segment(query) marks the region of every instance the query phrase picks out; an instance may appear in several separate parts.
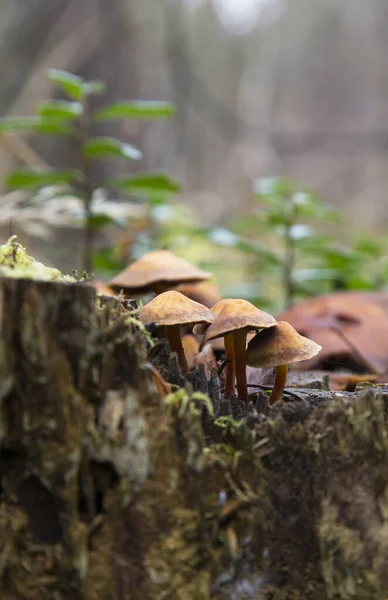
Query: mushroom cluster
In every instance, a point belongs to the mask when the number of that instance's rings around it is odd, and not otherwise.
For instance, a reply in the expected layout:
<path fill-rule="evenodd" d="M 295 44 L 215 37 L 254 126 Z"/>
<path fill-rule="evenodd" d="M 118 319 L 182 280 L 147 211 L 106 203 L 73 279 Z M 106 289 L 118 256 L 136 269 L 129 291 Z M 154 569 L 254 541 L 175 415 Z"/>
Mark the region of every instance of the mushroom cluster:
<path fill-rule="evenodd" d="M 248 301 L 240 299 L 223 299 L 216 303 L 211 309 L 215 320 L 207 329 L 196 327 L 193 332 L 204 332 L 204 342 L 223 337 L 225 346 L 225 351 L 228 361 L 226 379 L 225 396 L 233 395 L 236 379 L 238 395 L 240 399 L 247 403 L 246 356 L 246 339 L 249 332 L 276 326 L 276 320 L 271 315 L 260 310 Z"/>
<path fill-rule="evenodd" d="M 183 375 L 189 371 L 188 356 L 192 365 L 196 350 L 195 339 L 192 334 L 203 337 L 203 343 L 218 343 L 223 340 L 226 359 L 225 398 L 234 395 L 236 385 L 238 397 L 244 402 L 248 402 L 246 367 L 274 367 L 276 374 L 275 384 L 270 397 L 271 404 L 280 399 L 286 383 L 289 364 L 310 359 L 320 352 L 321 346 L 309 339 L 298 334 L 290 324 L 284 321 L 277 322 L 273 316 L 262 311 L 246 300 L 240 299 L 222 299 L 216 287 L 208 281 L 213 276 L 165 250 L 158 250 L 148 253 L 125 269 L 109 282 L 109 288 L 126 296 L 150 293 L 158 294 L 140 310 L 140 319 L 147 324 L 153 323 L 168 340 L 171 351 L 176 353 Z M 182 337 L 182 328 L 193 333 L 188 337 Z M 247 347 L 247 338 L 250 334 L 251 338 Z"/>
<path fill-rule="evenodd" d="M 248 400 L 246 372 L 246 366 L 263 367 L 275 367 L 276 373 L 275 384 L 270 397 L 270 402 L 274 403 L 281 398 L 286 383 L 289 364 L 310 359 L 320 351 L 321 347 L 313 341 L 298 334 L 288 322 L 277 322 L 273 316 L 262 311 L 246 300 L 238 299 L 223 299 L 216 303 L 210 310 L 199 303 L 187 298 L 177 291 L 168 291 L 159 295 L 143 307 L 139 315 L 143 322 L 165 327 L 166 334 L 172 351 L 176 352 L 183 373 L 187 373 L 188 366 L 180 334 L 180 326 L 193 326 L 193 332 L 197 335 L 203 335 L 204 343 L 223 336 L 227 361 L 226 372 L 225 397 L 233 396 L 237 383 L 237 394 L 240 400 L 247 404 Z M 250 340 L 247 348 L 247 334 L 253 331 L 258 333 Z"/>

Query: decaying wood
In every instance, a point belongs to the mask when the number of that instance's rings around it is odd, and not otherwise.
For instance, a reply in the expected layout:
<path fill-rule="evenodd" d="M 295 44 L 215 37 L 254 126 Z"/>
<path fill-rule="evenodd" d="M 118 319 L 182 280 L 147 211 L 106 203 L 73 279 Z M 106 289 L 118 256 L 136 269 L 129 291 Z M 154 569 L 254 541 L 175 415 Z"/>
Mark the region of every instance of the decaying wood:
<path fill-rule="evenodd" d="M 238 446 L 209 445 L 203 428 L 204 404 L 183 390 L 163 403 L 153 386 L 149 370 L 142 368 L 146 359 L 145 336 L 133 317 L 125 318 L 111 306 L 98 307 L 94 290 L 88 286 L 4 279 L 0 281 L 1 317 L 0 363 L 1 374 L 0 393 L 1 402 L 0 425 L 1 464 L 0 511 L 0 596 L 6 600 L 83 599 L 209 598 L 215 578 L 234 562 L 235 554 L 243 554 L 243 540 L 254 537 L 261 544 L 261 468 L 259 458 L 239 453 Z M 229 499 L 242 497 L 246 507 L 226 525 L 219 513 Z"/>
<path fill-rule="evenodd" d="M 381 599 L 386 598 L 388 547 L 388 453 L 385 388 L 337 395 L 323 390 L 298 390 L 303 397 L 269 407 L 264 392 L 247 409 L 237 398 L 221 399 L 217 372 L 200 367 L 183 378 L 175 357 L 163 343 L 159 352 L 149 352 L 148 334 L 136 318 L 136 304 L 130 304 L 126 313 L 117 301 L 97 302 L 95 291 L 88 285 L 1 279 L 0 284 L 0 593 L 1 600 L 192 600 L 299 599 L 310 600 Z M 160 397 L 148 364 L 151 359 L 173 392 Z"/>

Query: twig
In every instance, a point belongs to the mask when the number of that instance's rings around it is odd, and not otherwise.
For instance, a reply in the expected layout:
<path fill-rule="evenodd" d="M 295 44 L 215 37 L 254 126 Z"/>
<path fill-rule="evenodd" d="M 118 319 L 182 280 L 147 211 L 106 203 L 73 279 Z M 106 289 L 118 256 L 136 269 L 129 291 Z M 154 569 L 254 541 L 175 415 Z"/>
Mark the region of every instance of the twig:
<path fill-rule="evenodd" d="M 91 165 L 90 160 L 83 152 L 83 147 L 87 141 L 89 136 L 90 120 L 87 98 L 83 104 L 83 110 L 79 122 L 78 140 L 80 144 L 80 156 L 82 175 L 82 197 L 84 205 L 85 216 L 84 237 L 82 267 L 86 272 L 90 272 L 91 268 L 91 256 L 93 248 L 94 234 L 92 224 L 93 212 L 92 214 L 93 188 L 91 184 Z"/>
<path fill-rule="evenodd" d="M 305 401 L 305 398 L 300 394 L 299 394 L 288 388 L 284 388 L 283 392 L 284 394 L 289 395 L 296 398 L 297 399 Z M 267 391 L 272 390 L 272 386 L 263 385 L 259 384 L 247 384 L 248 387 L 252 387 L 262 389 Z"/>
<path fill-rule="evenodd" d="M 296 398 L 297 399 L 302 400 L 306 400 L 301 395 L 296 392 L 293 391 L 286 387 L 283 391 L 284 394 L 289 395 Z M 247 387 L 253 387 L 265 390 L 272 390 L 272 386 L 269 386 L 257 384 L 247 384 Z M 218 369 L 218 377 L 220 376 L 225 367 L 228 362 L 231 362 L 227 359 L 226 359 L 221 362 L 221 363 Z"/>
<path fill-rule="evenodd" d="M 32 168 L 47 167 L 48 165 L 22 138 L 14 134 L 0 134 L 0 145 L 13 154 L 19 159 L 30 167 Z"/>
<path fill-rule="evenodd" d="M 358 348 L 351 342 L 341 329 L 336 326 L 331 326 L 330 329 L 338 335 L 345 343 L 349 348 L 356 359 L 362 363 L 360 364 L 364 364 L 366 368 L 375 374 L 377 373 L 376 369 L 368 360 Z"/>

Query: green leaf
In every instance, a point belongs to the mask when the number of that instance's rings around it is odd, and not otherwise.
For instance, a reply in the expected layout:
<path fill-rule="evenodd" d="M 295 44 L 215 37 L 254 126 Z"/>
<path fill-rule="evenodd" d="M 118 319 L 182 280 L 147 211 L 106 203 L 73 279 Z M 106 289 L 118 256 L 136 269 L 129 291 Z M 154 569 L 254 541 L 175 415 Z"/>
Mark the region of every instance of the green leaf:
<path fill-rule="evenodd" d="M 340 222 L 342 217 L 339 211 L 333 208 L 321 204 L 313 205 L 315 204 L 306 205 L 300 206 L 297 207 L 297 213 L 299 218 L 303 217 L 307 219 L 312 219 L 329 222 Z"/>
<path fill-rule="evenodd" d="M 279 211 L 284 211 L 284 209 L 286 198 L 279 195 L 273 194 L 255 194 L 254 198 L 256 202 L 264 206 L 265 210 L 270 208 Z"/>
<path fill-rule="evenodd" d="M 92 81 L 89 81 L 84 83 L 82 87 L 85 96 L 94 95 L 100 95 L 104 93 L 106 89 L 106 86 L 104 82 L 100 80 L 96 80 Z"/>
<path fill-rule="evenodd" d="M 141 192 L 152 193 L 156 192 L 171 193 L 179 192 L 181 188 L 180 184 L 171 178 L 168 174 L 157 172 L 149 172 L 147 173 L 141 173 L 135 176 L 115 179 L 107 183 L 113 187 L 131 193 Z"/>
<path fill-rule="evenodd" d="M 115 219 L 106 214 L 93 214 L 90 220 L 89 221 L 90 226 L 94 229 L 98 229 L 103 227 L 107 225 L 115 224 L 116 225 L 117 223 Z"/>
<path fill-rule="evenodd" d="M 155 222 L 162 223 L 168 223 L 172 221 L 174 214 L 174 206 L 167 203 L 156 205 L 153 207 L 152 216 Z M 182 233 L 184 233 L 183 228 L 182 229 Z"/>
<path fill-rule="evenodd" d="M 40 116 L 28 116 L 26 117 L 8 117 L 0 119 L 0 133 L 4 133 L 16 131 L 38 131 L 42 133 L 67 134 L 71 133 L 71 129 L 64 123 L 55 119 L 51 119 Z"/>
<path fill-rule="evenodd" d="M 160 206 L 164 206 L 169 204 L 172 202 L 166 195 L 162 193 L 163 194 L 153 194 L 149 195 L 147 199 L 147 203 L 152 209 L 155 208 L 157 209 Z"/>
<path fill-rule="evenodd" d="M 130 118 L 137 119 L 160 118 L 164 118 L 172 116 L 175 111 L 175 105 L 169 102 L 151 101 L 128 101 L 114 103 L 98 111 L 93 115 L 94 119 L 99 120 L 124 119 Z"/>
<path fill-rule="evenodd" d="M 235 216 L 231 219 L 229 223 L 229 227 L 233 232 L 250 237 L 257 234 L 258 231 L 263 229 L 263 225 L 262 220 L 258 214 L 254 213 L 241 216 Z"/>
<path fill-rule="evenodd" d="M 287 220 L 286 215 L 284 208 L 279 210 L 276 207 L 269 209 L 265 212 L 263 211 L 262 219 L 269 229 L 273 229 L 277 226 L 283 226 L 283 230 L 279 229 L 282 235 L 287 224 Z"/>
<path fill-rule="evenodd" d="M 342 270 L 344 273 L 347 272 L 357 270 L 362 266 L 364 259 L 363 254 L 343 246 L 334 246 L 332 245 L 327 247 L 327 249 L 322 249 L 321 255 L 324 260 L 326 265 L 330 268 L 334 268 Z"/>
<path fill-rule="evenodd" d="M 360 276 L 356 276 L 348 278 L 346 278 L 346 289 L 349 290 L 368 290 L 375 289 L 375 287 L 374 283 L 369 281 L 364 277 L 361 274 Z"/>
<path fill-rule="evenodd" d="M 259 197 L 270 197 L 274 196 L 289 197 L 293 192 L 294 187 L 291 181 L 285 178 L 279 176 L 277 177 L 269 177 L 261 178 L 255 181 L 254 186 L 254 193 Z"/>
<path fill-rule="evenodd" d="M 321 280 L 308 283 L 299 283 L 293 285 L 294 297 L 295 301 L 314 296 L 321 294 L 326 294 L 333 291 L 333 287 L 332 282 Z M 336 286 L 338 283 L 336 280 Z"/>
<path fill-rule="evenodd" d="M 10 132 L 20 130 L 30 130 L 35 128 L 37 124 L 41 121 L 40 117 L 34 116 L 26 117 L 6 117 L 0 119 L 0 133 L 6 132 Z"/>
<path fill-rule="evenodd" d="M 315 234 L 313 231 L 311 236 L 303 237 L 298 238 L 300 239 L 294 239 L 294 246 L 297 248 L 307 256 L 309 255 L 316 254 L 323 256 L 330 253 L 332 247 L 331 244 L 331 238 L 327 236 Z"/>
<path fill-rule="evenodd" d="M 208 230 L 208 237 L 209 241 L 217 245 L 229 247 L 237 247 L 240 237 L 228 230 L 223 228 L 218 228 L 216 227 Z"/>
<path fill-rule="evenodd" d="M 47 101 L 40 103 L 37 110 L 38 114 L 44 117 L 48 117 L 60 119 L 69 119 L 69 120 L 78 118 L 82 114 L 83 110 L 83 105 L 79 102 L 55 100 Z"/>
<path fill-rule="evenodd" d="M 42 118 L 40 123 L 36 125 L 35 130 L 36 131 L 43 134 L 60 135 L 73 135 L 74 131 L 70 125 L 69 121 L 62 121 L 54 119 Z"/>
<path fill-rule="evenodd" d="M 274 264 L 280 264 L 280 261 L 277 255 L 261 245 L 239 236 L 224 228 L 209 228 L 207 231 L 208 240 L 216 245 L 235 248 L 240 251 L 260 258 Z"/>
<path fill-rule="evenodd" d="M 124 143 L 115 138 L 109 137 L 96 137 L 88 140 L 83 146 L 83 152 L 86 157 L 94 159 L 101 158 L 120 158 L 136 160 L 140 160 L 143 156 L 140 150 L 130 144 Z"/>
<path fill-rule="evenodd" d="M 60 88 L 71 98 L 75 100 L 82 100 L 85 94 L 83 89 L 84 81 L 82 78 L 71 73 L 61 70 L 53 69 L 49 69 L 47 73 L 48 79 L 55 84 Z"/>
<path fill-rule="evenodd" d="M 297 283 L 301 283 L 311 281 L 332 281 L 337 279 L 341 275 L 341 271 L 337 269 L 331 269 L 312 268 L 308 269 L 298 269 L 293 271 L 292 280 Z"/>
<path fill-rule="evenodd" d="M 109 247 L 99 250 L 95 251 L 92 256 L 92 264 L 93 270 L 96 270 L 106 272 L 111 272 L 112 276 L 122 270 L 123 266 L 121 262 L 117 258 L 117 249 L 114 247 Z"/>
<path fill-rule="evenodd" d="M 278 256 L 278 255 L 271 251 L 258 244 L 243 238 L 239 238 L 236 248 L 241 251 L 252 255 L 273 264 L 280 265 L 282 264 L 282 260 Z"/>
<path fill-rule="evenodd" d="M 296 208 L 298 218 L 302 217 L 310 219 L 315 219 L 338 222 L 341 220 L 341 213 L 333 207 L 324 204 L 317 196 L 310 192 L 304 192 L 300 191 L 293 194 L 292 201 Z"/>
<path fill-rule="evenodd" d="M 380 258 L 384 253 L 384 244 L 381 240 L 364 237 L 359 239 L 355 245 L 355 250 L 365 255 L 376 258 Z"/>
<path fill-rule="evenodd" d="M 7 187 L 15 189 L 21 188 L 26 189 L 35 189 L 49 185 L 58 185 L 69 184 L 75 181 L 77 177 L 77 172 L 72 170 L 63 170 L 46 168 L 34 170 L 26 169 L 19 169 L 15 170 L 9 174 L 5 181 Z"/>
<path fill-rule="evenodd" d="M 292 240 L 297 241 L 304 240 L 304 239 L 313 237 L 313 230 L 310 225 L 304 224 L 295 224 L 290 227 L 289 231 L 289 235 Z"/>
<path fill-rule="evenodd" d="M 328 222 L 330 221 L 335 223 L 339 223 L 343 220 L 343 216 L 340 211 L 332 207 L 327 206 L 323 205 L 318 212 L 318 217 L 320 220 L 324 220 Z"/>

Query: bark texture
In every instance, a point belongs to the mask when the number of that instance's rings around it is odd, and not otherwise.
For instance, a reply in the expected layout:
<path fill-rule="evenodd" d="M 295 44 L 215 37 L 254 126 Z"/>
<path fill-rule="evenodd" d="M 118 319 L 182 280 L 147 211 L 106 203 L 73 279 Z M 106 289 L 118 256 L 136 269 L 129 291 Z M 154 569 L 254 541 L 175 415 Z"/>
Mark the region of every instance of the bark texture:
<path fill-rule="evenodd" d="M 252 452 L 252 430 L 219 428 L 216 444 L 210 444 L 205 429 L 211 408 L 204 396 L 193 394 L 190 384 L 161 402 L 146 368 L 146 336 L 132 309 L 122 316 L 122 307 L 96 301 L 95 291 L 87 285 L 1 279 L 0 284 L 1 337 L 0 342 L 0 484 L 0 596 L 6 600 L 74 600 L 142 600 L 169 597 L 179 599 L 209 599 L 216 578 L 229 568 L 235 569 L 246 548 L 257 547 L 256 557 L 262 556 L 263 477 L 260 461 Z"/>
<path fill-rule="evenodd" d="M 0 596 L 2 600 L 250 600 L 359 600 L 385 600 L 388 586 L 388 487 L 387 388 L 337 395 L 315 390 L 297 390 L 305 398 L 268 405 L 268 396 L 260 394 L 261 414 L 249 403 L 248 408 L 236 398 L 220 399 L 216 371 L 208 378 L 203 367 L 183 378 L 175 357 L 163 343 L 159 353 L 147 354 L 150 336 L 138 320 L 136 303 L 124 305 L 113 299 L 98 299 L 89 285 L 0 279 Z M 163 400 L 155 388 L 147 360 L 157 361 L 170 385 L 179 382 Z"/>

